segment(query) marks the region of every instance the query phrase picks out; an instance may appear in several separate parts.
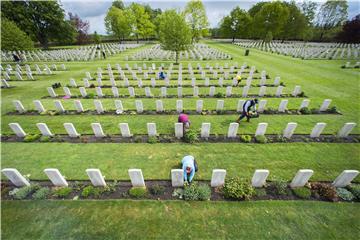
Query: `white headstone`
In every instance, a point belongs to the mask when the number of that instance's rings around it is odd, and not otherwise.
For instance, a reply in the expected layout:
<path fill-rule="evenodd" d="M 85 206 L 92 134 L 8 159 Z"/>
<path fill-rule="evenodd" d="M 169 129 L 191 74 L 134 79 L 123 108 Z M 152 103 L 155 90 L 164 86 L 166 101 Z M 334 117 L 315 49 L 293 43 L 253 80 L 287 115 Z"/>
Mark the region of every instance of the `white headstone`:
<path fill-rule="evenodd" d="M 178 138 L 178 139 L 183 137 L 183 123 L 175 123 L 175 137 Z"/>
<path fill-rule="evenodd" d="M 130 130 L 128 124 L 129 123 L 120 123 L 119 126 L 122 136 L 123 137 L 130 137 L 132 136 L 130 132 Z"/>
<path fill-rule="evenodd" d="M 40 131 L 43 136 L 53 136 L 53 135 L 48 127 L 45 123 L 37 123 L 36 125 Z"/>
<path fill-rule="evenodd" d="M 297 126 L 297 123 L 291 122 L 287 124 L 286 128 L 285 128 L 283 133 L 283 137 L 290 139 L 294 133 L 295 130 Z"/>
<path fill-rule="evenodd" d="M 359 171 L 355 170 L 344 170 L 334 181 L 332 184 L 335 187 L 344 187 L 350 184 L 353 179 L 359 174 Z"/>
<path fill-rule="evenodd" d="M 5 168 L 1 170 L 3 171 L 2 172 L 15 186 L 20 187 L 26 186 L 30 186 L 30 183 L 26 180 L 24 176 L 22 176 L 18 170 L 14 168 Z"/>
<path fill-rule="evenodd" d="M 209 92 L 209 96 L 212 97 L 214 96 L 215 92 L 215 86 L 211 86 Z"/>
<path fill-rule="evenodd" d="M 296 96 L 300 94 L 301 88 L 300 86 L 295 86 L 294 90 L 292 94 L 294 96 Z"/>
<path fill-rule="evenodd" d="M 75 80 L 71 78 L 70 81 L 70 86 L 75 87 L 77 87 L 76 81 Z"/>
<path fill-rule="evenodd" d="M 119 96 L 119 92 L 117 87 L 112 87 L 111 89 L 114 97 L 118 98 Z"/>
<path fill-rule="evenodd" d="M 184 185 L 184 171 L 181 169 L 172 169 L 171 171 L 171 175 L 172 187 L 183 187 Z"/>
<path fill-rule="evenodd" d="M 269 170 L 262 169 L 258 169 L 257 171 L 256 169 L 252 178 L 252 186 L 255 187 L 263 187 L 265 185 L 266 181 L 267 178 L 269 174 Z"/>
<path fill-rule="evenodd" d="M 247 97 L 248 93 L 250 87 L 248 86 L 244 86 L 242 94 L 242 97 Z"/>
<path fill-rule="evenodd" d="M 161 87 L 161 97 L 166 97 L 167 95 L 167 88 L 165 87 Z"/>
<path fill-rule="evenodd" d="M 164 110 L 163 104 L 162 100 L 156 100 L 156 111 L 159 112 L 163 112 Z"/>
<path fill-rule="evenodd" d="M 281 101 L 279 105 L 278 110 L 280 112 L 285 112 L 287 109 L 288 100 L 284 99 L 282 100 Z"/>
<path fill-rule="evenodd" d="M 26 135 L 26 134 L 22 128 L 18 123 L 9 123 L 9 126 L 12 130 L 17 136 L 18 137 L 25 137 Z"/>
<path fill-rule="evenodd" d="M 276 86 L 280 84 L 280 76 L 276 76 L 278 77 L 275 77 L 274 82 L 275 87 Z"/>
<path fill-rule="evenodd" d="M 97 186 L 104 187 L 106 186 L 106 183 L 104 177 L 99 169 L 86 169 L 86 172 L 93 186 Z"/>
<path fill-rule="evenodd" d="M 40 100 L 35 100 L 33 101 L 36 109 L 39 113 L 46 112 L 46 111 L 42 104 Z"/>
<path fill-rule="evenodd" d="M 95 88 L 96 92 L 96 94 L 97 94 L 99 98 L 100 96 L 100 98 L 104 96 L 102 91 L 101 87 L 97 87 Z"/>
<path fill-rule="evenodd" d="M 258 110 L 256 110 L 260 113 L 264 112 L 267 101 L 268 100 L 263 100 L 265 99 L 261 100 L 260 99 Z"/>
<path fill-rule="evenodd" d="M 224 108 L 224 100 L 217 100 L 216 112 L 217 111 L 222 111 Z"/>
<path fill-rule="evenodd" d="M 53 184 L 54 185 L 60 187 L 67 187 L 68 185 L 67 181 L 65 179 L 61 174 L 59 170 L 54 168 L 47 168 L 49 169 L 45 169 L 44 172 L 48 177 Z"/>
<path fill-rule="evenodd" d="M 193 95 L 194 97 L 198 97 L 199 93 L 199 88 L 200 87 L 197 86 L 193 87 Z"/>
<path fill-rule="evenodd" d="M 326 111 L 328 108 L 332 100 L 330 99 L 325 99 L 322 104 L 320 108 L 320 111 Z"/>
<path fill-rule="evenodd" d="M 313 170 L 307 169 L 300 169 L 295 176 L 290 184 L 290 186 L 291 188 L 302 187 L 305 185 L 313 174 Z"/>
<path fill-rule="evenodd" d="M 73 124 L 71 123 L 64 123 L 64 125 L 65 129 L 69 136 L 75 138 L 80 136 L 80 135 L 76 130 Z"/>
<path fill-rule="evenodd" d="M 70 89 L 67 87 L 63 87 L 63 89 L 65 96 L 70 96 L 71 98 L 72 95 Z"/>
<path fill-rule="evenodd" d="M 222 169 L 213 169 L 211 181 L 211 187 L 219 187 L 224 185 L 225 181 L 226 174 L 226 170 Z"/>
<path fill-rule="evenodd" d="M 306 109 L 309 105 L 310 101 L 309 99 L 304 99 L 301 104 L 299 109 L 305 108 L 306 106 Z"/>
<path fill-rule="evenodd" d="M 74 104 L 77 112 L 84 112 L 84 109 L 80 100 L 74 100 Z"/>
<path fill-rule="evenodd" d="M 176 108 L 178 113 L 184 112 L 183 111 L 183 101 L 181 100 L 177 100 L 176 103 Z"/>
<path fill-rule="evenodd" d="M 196 103 L 196 112 L 201 113 L 203 108 L 203 100 L 197 100 Z"/>
<path fill-rule="evenodd" d="M 181 98 L 182 96 L 182 87 L 178 87 L 177 90 L 178 97 Z"/>
<path fill-rule="evenodd" d="M 232 86 L 227 86 L 226 89 L 226 97 L 231 97 L 232 93 Z"/>
<path fill-rule="evenodd" d="M 152 137 L 150 136 L 157 136 L 156 125 L 155 123 L 147 123 L 147 126 L 148 136 Z"/>
<path fill-rule="evenodd" d="M 89 80 L 87 78 L 83 78 L 84 86 L 85 88 L 89 88 L 90 86 Z"/>
<path fill-rule="evenodd" d="M 135 91 L 133 87 L 129 87 L 128 89 L 130 97 L 134 97 L 135 95 Z"/>
<path fill-rule="evenodd" d="M 150 87 L 145 87 L 145 94 L 147 97 L 151 97 L 152 94 L 151 93 Z"/>
<path fill-rule="evenodd" d="M 21 102 L 22 101 L 16 100 L 14 100 L 13 103 L 16 109 L 19 113 L 23 113 L 27 111 L 25 109 L 24 107 Z"/>
<path fill-rule="evenodd" d="M 91 126 L 95 136 L 98 137 L 104 137 L 106 136 L 103 131 L 100 123 L 91 123 Z"/>
<path fill-rule="evenodd" d="M 136 100 L 135 103 L 137 112 L 140 113 L 144 112 L 143 111 L 143 104 L 141 100 Z"/>
<path fill-rule="evenodd" d="M 79 87 L 79 90 L 82 97 L 86 97 L 87 96 L 86 89 L 83 87 Z"/>
<path fill-rule="evenodd" d="M 310 135 L 311 138 L 318 138 L 324 129 L 326 125 L 326 123 L 317 123 L 312 130 L 311 134 Z"/>
<path fill-rule="evenodd" d="M 104 110 L 101 100 L 94 100 L 94 102 L 95 108 L 98 114 L 100 114 L 104 113 Z"/>
<path fill-rule="evenodd" d="M 348 136 L 353 129 L 356 125 L 356 123 L 345 123 L 344 125 L 337 134 L 337 137 L 343 138 Z"/>
<path fill-rule="evenodd" d="M 57 111 L 62 113 L 65 112 L 65 109 L 62 104 L 60 100 L 56 100 L 54 101 L 55 107 Z"/>
<path fill-rule="evenodd" d="M 54 98 L 58 96 L 57 95 L 52 87 L 47 87 L 48 92 L 50 96 L 50 97 Z"/>
<path fill-rule="evenodd" d="M 207 138 L 211 135 L 210 134 L 211 123 L 202 123 L 201 130 L 201 137 L 203 138 Z"/>
<path fill-rule="evenodd" d="M 262 97 L 265 95 L 266 91 L 266 86 L 261 86 L 259 90 L 259 96 Z"/>
<path fill-rule="evenodd" d="M 245 102 L 245 100 L 238 100 L 237 111 L 238 112 L 242 112 L 243 110 L 243 106 Z"/>
<path fill-rule="evenodd" d="M 227 136 L 229 138 L 235 138 L 237 134 L 239 124 L 237 123 L 230 123 Z"/>
<path fill-rule="evenodd" d="M 261 136 L 265 135 L 268 124 L 269 123 L 259 123 L 256 130 L 255 135 L 256 136 Z"/>
<path fill-rule="evenodd" d="M 282 86 L 278 86 L 276 92 L 275 96 L 277 97 L 281 97 L 282 93 L 284 87 Z"/>
<path fill-rule="evenodd" d="M 132 186 L 135 187 L 145 187 L 145 184 L 143 176 L 141 169 L 129 169 L 128 172 L 131 182 Z"/>

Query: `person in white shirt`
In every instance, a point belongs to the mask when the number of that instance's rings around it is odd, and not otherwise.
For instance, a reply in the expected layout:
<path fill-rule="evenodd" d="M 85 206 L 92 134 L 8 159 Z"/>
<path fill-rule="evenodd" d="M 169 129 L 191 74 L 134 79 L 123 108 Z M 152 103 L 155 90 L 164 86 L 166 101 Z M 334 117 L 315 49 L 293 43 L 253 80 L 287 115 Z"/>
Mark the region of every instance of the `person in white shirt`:
<path fill-rule="evenodd" d="M 241 114 L 236 122 L 239 123 L 241 122 L 239 121 L 245 117 L 247 118 L 247 122 L 250 122 L 250 112 L 253 108 L 253 111 L 256 111 L 256 104 L 258 103 L 258 99 L 251 99 L 253 100 L 249 100 L 245 101 L 244 106 L 243 104 L 243 109 Z"/>

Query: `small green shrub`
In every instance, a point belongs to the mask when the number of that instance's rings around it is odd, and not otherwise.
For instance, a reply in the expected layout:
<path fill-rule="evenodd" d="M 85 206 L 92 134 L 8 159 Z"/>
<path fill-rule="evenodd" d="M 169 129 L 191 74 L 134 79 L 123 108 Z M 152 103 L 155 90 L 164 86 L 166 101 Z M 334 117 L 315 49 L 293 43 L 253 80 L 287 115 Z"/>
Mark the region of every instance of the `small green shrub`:
<path fill-rule="evenodd" d="M 49 136 L 41 136 L 40 138 L 40 142 L 50 142 L 51 141 L 51 137 Z"/>
<path fill-rule="evenodd" d="M 84 98 L 90 99 L 94 99 L 95 98 L 95 94 L 93 93 L 88 93 L 86 97 Z"/>
<path fill-rule="evenodd" d="M 137 143 L 141 143 L 143 140 L 141 136 L 135 136 L 134 138 L 134 142 Z"/>
<path fill-rule="evenodd" d="M 209 200 L 211 196 L 211 190 L 209 186 L 205 184 L 199 184 L 196 182 L 191 183 L 193 184 L 185 185 L 184 188 L 184 193 L 183 193 L 185 201 L 186 200 L 200 200 L 204 201 L 205 200 Z"/>
<path fill-rule="evenodd" d="M 165 187 L 160 185 L 155 185 L 150 188 L 149 189 L 150 193 L 154 195 L 163 195 L 165 192 Z"/>
<path fill-rule="evenodd" d="M 172 194 L 173 197 L 176 197 L 180 199 L 183 199 L 184 195 L 184 189 L 180 188 L 178 188 L 174 190 Z"/>
<path fill-rule="evenodd" d="M 118 186 L 118 183 L 115 179 L 114 182 L 110 183 L 108 183 L 104 188 L 103 186 L 102 193 L 108 194 L 112 193 L 116 191 L 116 187 Z"/>
<path fill-rule="evenodd" d="M 51 192 L 50 188 L 46 187 L 43 187 L 41 188 L 35 192 L 32 196 L 32 198 L 36 200 L 40 200 L 47 199 Z"/>
<path fill-rule="evenodd" d="M 275 142 L 286 142 L 289 140 L 287 138 L 280 134 L 278 135 L 277 135 L 275 140 L 277 141 Z"/>
<path fill-rule="evenodd" d="M 303 199 L 309 199 L 311 196 L 311 190 L 309 188 L 305 187 L 298 187 L 300 188 L 296 188 L 292 189 L 292 190 L 295 195 L 296 196 Z"/>
<path fill-rule="evenodd" d="M 146 188 L 144 187 L 132 187 L 129 191 L 129 195 L 134 198 L 144 198 L 147 196 L 147 192 L 148 193 Z"/>
<path fill-rule="evenodd" d="M 147 142 L 150 144 L 153 144 L 158 143 L 158 138 L 155 136 L 151 136 L 149 137 Z"/>
<path fill-rule="evenodd" d="M 302 108 L 298 111 L 302 114 L 306 115 L 311 114 L 311 110 L 307 107 L 304 107 Z"/>
<path fill-rule="evenodd" d="M 32 185 L 28 186 L 26 186 L 22 187 L 15 191 L 13 190 L 14 192 L 10 191 L 9 194 L 10 195 L 12 195 L 14 198 L 19 200 L 24 199 L 33 192 L 39 189 L 39 185 L 35 184 Z M 12 194 L 10 194 L 10 192 L 14 193 Z"/>
<path fill-rule="evenodd" d="M 265 188 L 255 188 L 255 196 L 258 197 L 263 197 L 267 195 L 266 190 Z"/>
<path fill-rule="evenodd" d="M 95 187 L 91 185 L 90 185 L 88 186 L 87 186 L 83 189 L 81 193 L 81 197 L 87 198 L 92 196 L 93 197 L 97 198 L 101 195 L 102 191 L 103 190 L 99 187 Z"/>
<path fill-rule="evenodd" d="M 319 195 L 323 198 L 330 201 L 335 201 L 337 198 L 336 189 L 332 186 L 328 184 L 320 183 L 315 183 L 311 185 L 314 190 L 316 190 Z"/>
<path fill-rule="evenodd" d="M 242 199 L 247 200 L 251 198 L 255 193 L 254 189 L 248 181 L 235 177 L 236 178 L 232 178 L 226 179 L 223 189 L 223 193 L 225 198 L 232 199 Z"/>
<path fill-rule="evenodd" d="M 269 185 L 269 188 L 268 188 L 272 194 L 277 195 L 284 196 L 288 195 L 288 185 L 286 181 L 282 180 L 274 180 L 276 181 L 272 181 Z"/>
<path fill-rule="evenodd" d="M 240 137 L 240 141 L 246 143 L 250 143 L 252 141 L 252 137 L 249 135 L 241 135 Z"/>
<path fill-rule="evenodd" d="M 351 192 L 344 188 L 338 188 L 337 187 L 336 192 L 339 198 L 341 198 L 343 200 L 348 201 L 352 201 L 354 199 L 354 195 Z"/>
<path fill-rule="evenodd" d="M 348 189 L 354 196 L 357 200 L 360 200 L 360 184 L 352 184 L 347 187 Z"/>
<path fill-rule="evenodd" d="M 24 138 L 24 142 L 33 142 L 39 139 L 41 136 L 40 134 L 34 134 L 30 135 L 26 135 Z"/>
<path fill-rule="evenodd" d="M 193 129 L 189 129 L 186 133 L 185 131 L 184 137 L 183 137 L 185 142 L 190 143 L 191 143 L 191 144 L 196 142 L 200 139 L 198 139 L 198 135 L 197 131 Z"/>
<path fill-rule="evenodd" d="M 299 92 L 301 93 L 296 96 L 300 97 L 305 97 L 305 93 L 302 91 L 303 92 Z"/>
<path fill-rule="evenodd" d="M 220 92 L 216 92 L 218 93 L 214 94 L 214 97 L 217 98 L 224 98 L 225 96 L 225 94 Z"/>
<path fill-rule="evenodd" d="M 262 143 L 263 144 L 267 143 L 268 139 L 263 135 L 257 135 L 259 136 L 255 136 L 255 141 L 258 143 Z"/>
<path fill-rule="evenodd" d="M 63 187 L 56 189 L 53 193 L 54 196 L 60 198 L 64 198 L 68 197 L 71 193 L 73 189 L 70 187 Z"/>
<path fill-rule="evenodd" d="M 327 110 L 327 112 L 332 113 L 337 113 L 337 107 L 335 106 L 333 106 Z"/>

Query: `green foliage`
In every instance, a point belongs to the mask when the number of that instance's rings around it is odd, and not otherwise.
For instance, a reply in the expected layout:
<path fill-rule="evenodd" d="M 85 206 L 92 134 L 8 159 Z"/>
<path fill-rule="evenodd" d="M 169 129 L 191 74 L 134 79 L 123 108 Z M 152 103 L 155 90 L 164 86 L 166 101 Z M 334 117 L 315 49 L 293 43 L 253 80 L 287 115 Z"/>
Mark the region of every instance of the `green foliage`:
<path fill-rule="evenodd" d="M 337 197 L 336 189 L 331 185 L 323 183 L 313 183 L 312 185 L 312 189 L 314 189 L 320 196 L 326 200 L 333 201 L 335 201 Z"/>
<path fill-rule="evenodd" d="M 146 188 L 144 187 L 132 187 L 129 191 L 129 195 L 134 198 L 144 198 L 146 197 L 148 193 Z"/>
<path fill-rule="evenodd" d="M 201 38 L 207 35 L 208 34 L 208 30 L 207 29 L 209 26 L 205 8 L 203 4 L 200 0 L 192 0 L 187 3 L 187 4 L 184 11 L 185 19 L 189 26 L 191 30 L 192 39 L 192 43 L 197 42 Z"/>
<path fill-rule="evenodd" d="M 187 130 L 184 134 L 184 137 L 183 138 L 185 142 L 193 144 L 192 143 L 198 142 L 196 141 L 200 140 L 198 138 L 198 134 L 197 130 L 193 129 L 191 129 Z"/>
<path fill-rule="evenodd" d="M 40 200 L 47 199 L 51 192 L 50 188 L 46 187 L 43 187 L 41 188 L 35 192 L 32 196 L 32 198 L 36 200 Z"/>
<path fill-rule="evenodd" d="M 255 136 L 255 141 L 258 143 L 262 143 L 263 144 L 267 143 L 268 140 L 267 139 L 264 135 L 257 135 L 259 136 Z"/>
<path fill-rule="evenodd" d="M 275 141 L 278 142 L 286 142 L 289 140 L 287 138 L 280 134 L 278 136 L 277 134 Z"/>
<path fill-rule="evenodd" d="M 244 38 L 249 36 L 251 20 L 251 18 L 247 12 L 243 10 L 238 7 L 236 7 L 231 11 L 229 16 L 225 16 L 221 21 L 220 26 L 220 33 L 225 37 L 229 37 L 233 39 L 238 38 Z"/>
<path fill-rule="evenodd" d="M 184 189 L 180 188 L 178 188 L 174 190 L 172 194 L 172 196 L 177 198 L 182 199 L 184 198 Z"/>
<path fill-rule="evenodd" d="M 255 190 L 254 189 L 251 185 L 249 181 L 235 177 L 236 178 L 232 178 L 226 179 L 223 189 L 223 193 L 225 198 L 231 199 L 235 199 L 248 200 L 255 194 Z"/>
<path fill-rule="evenodd" d="M 337 113 L 337 107 L 335 106 L 330 107 L 327 111 L 327 112 L 332 113 Z"/>
<path fill-rule="evenodd" d="M 4 50 L 12 51 L 17 50 L 30 50 L 34 48 L 33 43 L 30 37 L 24 32 L 19 28 L 17 26 L 14 22 L 10 21 L 5 18 L 1 18 L 1 49 Z"/>
<path fill-rule="evenodd" d="M 214 94 L 214 97 L 217 98 L 224 98 L 225 96 L 225 94 L 221 92 L 216 92 L 218 93 Z"/>
<path fill-rule="evenodd" d="M 24 199 L 33 192 L 39 189 L 39 185 L 35 184 L 28 186 L 21 187 L 16 190 L 10 191 L 9 194 L 11 197 L 12 195 L 14 199 L 20 200 Z"/>
<path fill-rule="evenodd" d="M 49 136 L 41 136 L 40 138 L 40 142 L 50 142 L 52 138 Z"/>
<path fill-rule="evenodd" d="M 240 141 L 246 143 L 250 143 L 252 141 L 252 137 L 249 135 L 241 135 L 240 137 Z"/>
<path fill-rule="evenodd" d="M 264 42 L 269 43 L 273 40 L 273 36 L 271 31 L 268 31 L 265 36 L 264 41 Z"/>
<path fill-rule="evenodd" d="M 311 196 L 311 190 L 309 188 L 305 187 L 298 187 L 300 188 L 296 188 L 292 189 L 292 190 L 295 195 L 296 196 L 303 199 L 309 199 Z"/>
<path fill-rule="evenodd" d="M 360 184 L 352 184 L 347 187 L 348 189 L 354 196 L 357 200 L 360 200 Z"/>
<path fill-rule="evenodd" d="M 159 39 L 161 46 L 164 50 L 168 50 L 176 52 L 176 63 L 178 62 L 178 58 L 179 52 L 189 49 L 191 45 L 191 31 L 188 26 L 183 15 L 179 14 L 174 10 L 167 10 L 160 15 L 158 19 L 159 25 Z"/>
<path fill-rule="evenodd" d="M 185 200 L 202 200 L 202 201 L 206 200 L 210 200 L 211 194 L 211 190 L 209 186 L 205 184 L 199 184 L 196 182 L 194 182 L 190 184 L 184 186 L 184 191 L 183 195 Z"/>
<path fill-rule="evenodd" d="M 268 189 L 272 194 L 277 195 L 283 196 L 288 195 L 288 185 L 286 181 L 282 180 L 275 180 L 270 183 L 269 184 Z"/>
<path fill-rule="evenodd" d="M 70 187 L 60 187 L 62 188 L 58 188 L 53 191 L 53 195 L 56 197 L 60 198 L 64 198 L 68 197 L 71 193 L 73 189 Z"/>
<path fill-rule="evenodd" d="M 265 197 L 267 195 L 266 190 L 265 188 L 255 188 L 255 196 L 258 197 Z"/>
<path fill-rule="evenodd" d="M 100 44 L 101 42 L 101 37 L 97 34 L 96 30 L 93 35 L 93 40 L 95 43 L 96 44 Z"/>
<path fill-rule="evenodd" d="M 151 194 L 156 195 L 163 195 L 165 192 L 165 187 L 160 185 L 155 185 L 153 186 L 149 189 L 149 190 Z"/>
<path fill-rule="evenodd" d="M 105 18 L 105 24 L 107 32 L 113 35 L 119 39 L 119 40 L 124 39 L 129 37 L 132 32 L 135 25 L 135 17 L 130 9 L 122 9 L 113 6 L 109 10 Z M 94 33 L 94 37 L 95 39 L 95 35 Z"/>
<path fill-rule="evenodd" d="M 147 142 L 150 144 L 154 144 L 159 142 L 157 137 L 155 136 L 151 136 L 149 137 Z"/>
<path fill-rule="evenodd" d="M 107 194 L 108 194 L 112 193 L 116 191 L 116 187 L 118 186 L 118 182 L 115 180 L 111 183 L 107 183 L 107 185 L 106 186 L 102 188 L 101 192 Z"/>
<path fill-rule="evenodd" d="M 348 201 L 352 201 L 354 199 L 354 195 L 351 192 L 344 188 L 338 188 L 337 187 L 336 192 L 339 198 L 341 198 L 343 200 Z"/>
<path fill-rule="evenodd" d="M 93 99 L 97 96 L 93 93 L 88 93 L 86 97 L 85 98 L 89 99 Z"/>
<path fill-rule="evenodd" d="M 40 139 L 41 135 L 39 134 L 28 134 L 30 135 L 26 135 L 24 138 L 24 142 L 33 142 L 39 139 Z"/>
<path fill-rule="evenodd" d="M 90 197 L 94 197 L 96 198 L 100 197 L 101 193 L 102 193 L 102 189 L 99 187 L 95 187 L 91 185 L 87 186 L 83 189 L 81 193 L 81 197 L 86 198 Z"/>
<path fill-rule="evenodd" d="M 135 21 L 132 27 L 132 30 L 137 39 L 140 37 L 147 38 L 151 36 L 155 33 L 155 28 L 154 24 L 150 21 L 150 16 L 145 10 L 144 6 L 137 3 L 132 3 L 129 7 L 130 12 L 131 10 L 131 15 L 127 15 L 130 19 L 132 15 Z"/>
<path fill-rule="evenodd" d="M 302 114 L 306 115 L 311 114 L 311 112 L 309 108 L 308 107 L 304 107 L 302 108 L 298 111 Z"/>

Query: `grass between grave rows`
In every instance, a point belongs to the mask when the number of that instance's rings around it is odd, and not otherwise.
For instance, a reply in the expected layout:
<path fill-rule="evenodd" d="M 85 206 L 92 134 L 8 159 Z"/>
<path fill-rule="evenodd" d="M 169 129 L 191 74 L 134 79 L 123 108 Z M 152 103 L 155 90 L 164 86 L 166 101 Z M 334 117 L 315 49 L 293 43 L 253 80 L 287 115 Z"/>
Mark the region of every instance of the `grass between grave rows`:
<path fill-rule="evenodd" d="M 360 215 L 358 203 L 339 203 L 291 201 L 226 202 L 191 202 L 169 201 L 38 201 L 4 201 L 2 211 L 2 239 L 135 239 L 345 239 L 349 240 L 357 239 L 360 234 L 359 220 Z"/>
<path fill-rule="evenodd" d="M 315 172 L 310 180 L 320 180 L 333 181 L 343 170 L 350 169 L 360 170 L 360 158 L 358 144 L 329 144 L 317 143 L 271 144 L 254 144 L 250 145 L 233 143 L 197 144 L 192 145 L 186 144 L 123 144 L 103 143 L 85 144 L 57 143 L 2 143 L 2 168 L 17 168 L 23 175 L 30 174 L 30 179 L 38 179 L 47 180 L 46 175 L 42 172 L 46 168 L 57 168 L 70 180 L 89 179 L 84 171 L 88 168 L 99 168 L 107 179 L 129 180 L 127 169 L 138 168 L 142 169 L 145 179 L 170 179 L 170 169 L 181 168 L 180 161 L 187 153 L 196 157 L 200 169 L 196 174 L 195 179 L 202 180 L 210 180 L 213 168 L 227 169 L 227 176 L 237 176 L 251 179 L 255 169 L 270 169 L 269 179 L 281 178 L 290 181 L 299 169 L 311 169 Z M 360 181 L 360 175 L 355 180 Z"/>

